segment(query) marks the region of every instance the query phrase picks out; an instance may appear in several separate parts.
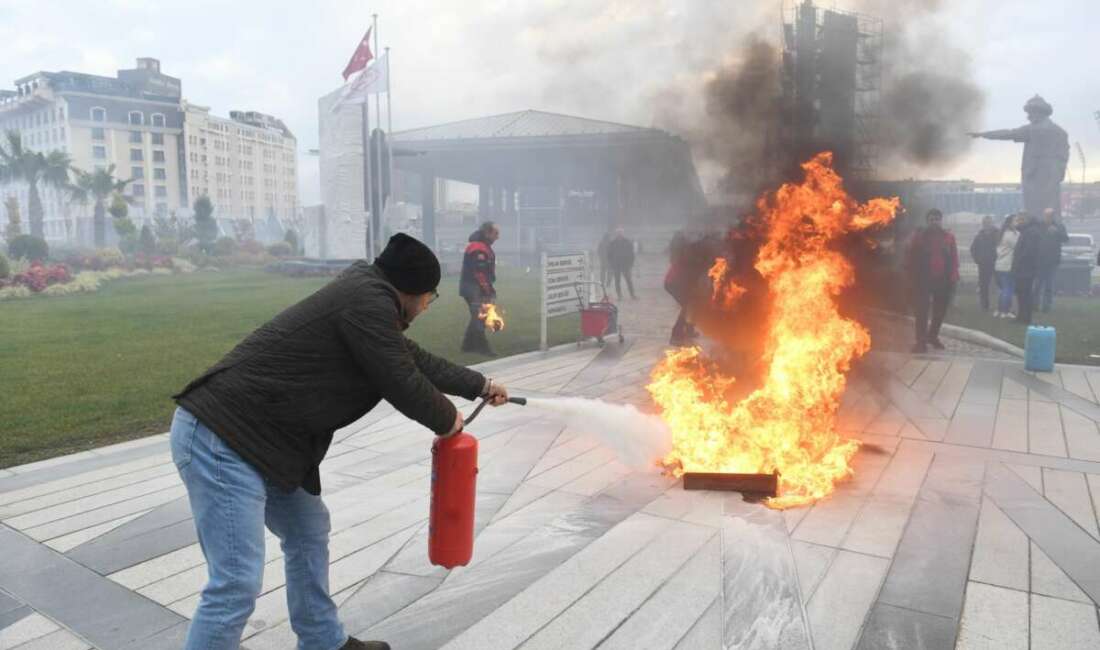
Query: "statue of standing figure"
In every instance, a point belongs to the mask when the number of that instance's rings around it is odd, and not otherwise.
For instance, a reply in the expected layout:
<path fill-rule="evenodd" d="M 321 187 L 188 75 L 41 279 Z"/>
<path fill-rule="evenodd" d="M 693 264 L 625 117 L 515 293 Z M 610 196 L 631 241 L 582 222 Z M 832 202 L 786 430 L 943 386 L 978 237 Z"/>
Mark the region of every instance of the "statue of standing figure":
<path fill-rule="evenodd" d="M 1068 133 L 1049 118 L 1053 112 L 1052 106 L 1037 94 L 1023 106 L 1030 123 L 1014 129 L 997 130 L 968 134 L 972 136 L 998 140 L 1008 140 L 1025 143 L 1022 160 L 1021 181 L 1025 211 L 1034 218 L 1038 218 L 1047 209 L 1052 209 L 1057 216 L 1061 216 L 1061 203 L 1060 186 L 1065 177 L 1069 156 Z"/>

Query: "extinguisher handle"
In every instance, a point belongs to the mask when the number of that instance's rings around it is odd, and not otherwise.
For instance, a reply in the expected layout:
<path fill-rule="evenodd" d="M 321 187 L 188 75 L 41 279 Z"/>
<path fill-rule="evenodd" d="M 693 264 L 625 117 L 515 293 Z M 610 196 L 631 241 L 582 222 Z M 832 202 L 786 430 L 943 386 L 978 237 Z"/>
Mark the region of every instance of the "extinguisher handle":
<path fill-rule="evenodd" d="M 486 398 L 476 407 L 469 417 L 464 419 L 464 425 L 469 423 L 473 421 L 489 402 Z"/>

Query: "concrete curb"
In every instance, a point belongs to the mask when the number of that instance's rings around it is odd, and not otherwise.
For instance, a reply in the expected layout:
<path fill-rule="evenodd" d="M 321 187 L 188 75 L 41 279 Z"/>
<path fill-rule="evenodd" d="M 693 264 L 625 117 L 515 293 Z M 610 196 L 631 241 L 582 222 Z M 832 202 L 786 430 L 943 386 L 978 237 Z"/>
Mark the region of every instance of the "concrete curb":
<path fill-rule="evenodd" d="M 1024 350 L 992 335 L 976 330 L 945 323 L 940 327 L 943 333 L 953 338 L 1008 354 L 1022 359 L 1025 355 Z M 912 316 L 899 314 L 875 308 L 868 308 L 870 312 L 881 317 L 896 320 L 903 320 L 911 324 L 914 320 Z"/>

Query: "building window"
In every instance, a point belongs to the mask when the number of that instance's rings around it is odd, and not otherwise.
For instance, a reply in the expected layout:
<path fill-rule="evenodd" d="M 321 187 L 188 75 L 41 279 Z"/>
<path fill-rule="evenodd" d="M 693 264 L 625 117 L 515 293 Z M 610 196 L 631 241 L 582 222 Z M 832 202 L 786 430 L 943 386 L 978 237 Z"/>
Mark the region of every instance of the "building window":
<path fill-rule="evenodd" d="M 161 163 L 165 162 L 165 152 L 162 150 L 153 150 L 153 161 L 156 162 Z"/>
<path fill-rule="evenodd" d="M 58 110 L 58 120 L 60 121 L 64 121 L 64 107 L 59 107 Z"/>
<path fill-rule="evenodd" d="M 65 138 L 65 129 L 64 127 L 60 127 L 59 132 L 59 140 L 64 142 Z"/>
<path fill-rule="evenodd" d="M 139 111 L 131 111 L 129 114 L 129 124 L 134 125 L 142 125 L 144 122 L 143 113 Z"/>
<path fill-rule="evenodd" d="M 158 113 L 154 113 L 151 117 L 151 122 L 152 126 L 157 127 L 165 127 L 165 115 Z"/>
<path fill-rule="evenodd" d="M 140 162 L 144 160 L 143 155 L 143 151 L 140 149 L 130 149 L 130 160 L 133 162 Z"/>
<path fill-rule="evenodd" d="M 129 136 L 129 142 L 138 144 L 142 143 L 142 133 L 139 131 L 130 131 Z"/>
<path fill-rule="evenodd" d="M 90 112 L 91 120 L 95 122 L 106 122 L 106 109 L 97 107 L 96 108 L 92 108 Z"/>
<path fill-rule="evenodd" d="M 164 186 L 159 186 L 159 185 L 155 187 L 155 196 L 158 198 L 167 198 L 167 188 Z"/>
<path fill-rule="evenodd" d="M 144 185 L 140 184 L 135 184 L 131 186 L 132 188 L 133 196 L 138 197 L 144 197 L 145 193 L 145 189 Z"/>
<path fill-rule="evenodd" d="M 164 145 L 164 133 L 152 133 L 151 136 L 153 145 Z"/>
<path fill-rule="evenodd" d="M 98 141 L 103 141 L 105 138 L 105 132 L 103 128 L 99 127 L 93 127 L 91 130 L 91 136 L 93 140 Z"/>
<path fill-rule="evenodd" d="M 154 168 L 154 176 L 153 176 L 155 180 L 166 180 L 166 170 L 163 168 Z"/>
<path fill-rule="evenodd" d="M 106 158 L 106 148 L 103 146 L 93 146 L 93 158 L 101 160 Z"/>
<path fill-rule="evenodd" d="M 144 178 L 144 167 L 131 167 L 131 180 L 140 180 Z"/>

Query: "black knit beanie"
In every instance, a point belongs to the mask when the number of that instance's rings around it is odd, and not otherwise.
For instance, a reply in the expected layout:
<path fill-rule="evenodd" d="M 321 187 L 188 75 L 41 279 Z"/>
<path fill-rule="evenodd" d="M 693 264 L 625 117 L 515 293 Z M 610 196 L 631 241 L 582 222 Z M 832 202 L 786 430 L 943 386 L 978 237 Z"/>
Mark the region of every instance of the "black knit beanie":
<path fill-rule="evenodd" d="M 405 294 L 418 295 L 436 290 L 441 278 L 441 267 L 434 253 L 424 244 L 418 240 L 403 233 L 399 233 L 392 236 L 381 254 L 375 259 L 375 263 L 384 273 L 394 287 Z"/>

